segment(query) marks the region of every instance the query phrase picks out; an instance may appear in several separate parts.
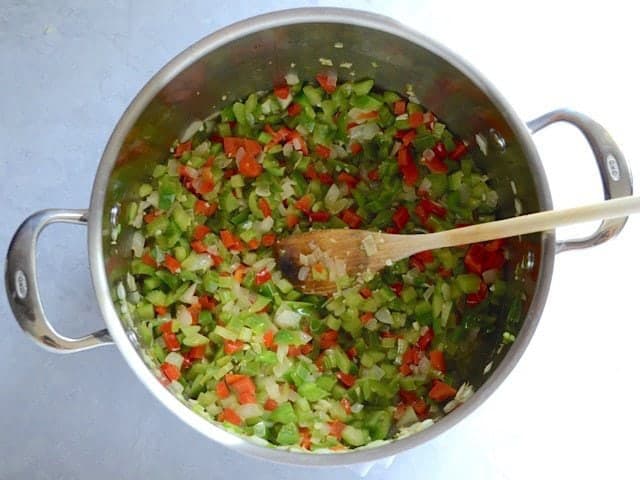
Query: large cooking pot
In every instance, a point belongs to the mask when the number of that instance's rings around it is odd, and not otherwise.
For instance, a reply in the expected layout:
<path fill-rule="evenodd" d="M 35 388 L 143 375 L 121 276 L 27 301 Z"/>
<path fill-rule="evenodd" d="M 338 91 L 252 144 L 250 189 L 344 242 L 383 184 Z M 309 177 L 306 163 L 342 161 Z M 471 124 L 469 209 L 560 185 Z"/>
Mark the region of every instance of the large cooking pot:
<path fill-rule="evenodd" d="M 46 348 L 57 353 L 76 352 L 115 343 L 140 380 L 168 409 L 190 426 L 212 440 L 245 453 L 284 463 L 307 465 L 335 465 L 367 462 L 394 454 L 425 443 L 467 416 L 503 382 L 526 348 L 540 318 L 551 281 L 555 253 L 593 246 L 614 237 L 624 226 L 626 218 L 603 221 L 596 233 L 587 238 L 557 243 L 553 231 L 532 235 L 517 244 L 506 269 L 511 281 L 518 281 L 526 296 L 520 329 L 511 348 L 494 348 L 483 361 L 492 362 L 493 368 L 476 379 L 477 392 L 465 403 L 431 427 L 376 448 L 363 448 L 339 454 L 307 454 L 266 447 L 234 434 L 196 414 L 160 382 L 156 368 L 146 358 L 131 323 L 120 316 L 113 300 L 119 276 L 130 259 L 126 230 L 114 242 L 111 235 L 119 214 L 119 204 L 129 198 L 157 162 L 164 159 L 171 140 L 184 135 L 186 126 L 211 114 L 213 110 L 257 90 L 268 89 L 293 68 L 301 78 L 312 78 L 331 59 L 341 78 L 373 78 L 380 87 L 404 92 L 410 83 L 417 98 L 443 119 L 458 136 L 478 142 L 487 153 L 476 158 L 494 180 L 492 185 L 500 194 L 501 218 L 553 208 L 545 175 L 532 139 L 532 133 L 556 121 L 571 122 L 586 136 L 598 164 L 606 199 L 630 195 L 633 189 L 626 160 L 602 126 L 582 114 L 560 109 L 525 124 L 490 83 L 462 59 L 429 39 L 388 18 L 359 11 L 325 8 L 287 10 L 256 17 L 220 30 L 191 46 L 163 67 L 137 95 L 116 126 L 98 166 L 89 210 L 44 210 L 31 215 L 19 228 L 10 244 L 6 268 L 6 288 L 14 315 L 25 332 Z M 107 328 L 81 338 L 68 338 L 56 332 L 46 318 L 37 288 L 35 255 L 37 238 L 43 228 L 55 221 L 88 225 L 89 260 L 95 291 Z M 348 61 L 352 68 L 338 67 Z"/>

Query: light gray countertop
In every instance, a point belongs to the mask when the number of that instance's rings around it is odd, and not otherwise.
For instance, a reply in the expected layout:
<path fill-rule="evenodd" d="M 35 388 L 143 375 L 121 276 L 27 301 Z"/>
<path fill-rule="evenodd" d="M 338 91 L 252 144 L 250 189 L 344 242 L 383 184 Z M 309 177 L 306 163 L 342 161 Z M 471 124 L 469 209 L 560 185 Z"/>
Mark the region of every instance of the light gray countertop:
<path fill-rule="evenodd" d="M 369 478 L 638 478 L 636 433 L 640 427 L 638 374 L 640 327 L 637 310 L 640 220 L 633 217 L 619 239 L 593 250 L 559 256 L 551 292 L 539 329 L 526 354 L 503 386 L 468 419 L 427 445 L 397 457 L 391 466 L 375 465 Z M 4 253 L 15 229 L 30 212 L 49 207 L 86 208 L 96 167 L 106 141 L 124 108 L 150 76 L 174 55 L 203 36 L 234 21 L 268 10 L 306 5 L 340 5 L 336 2 L 253 1 L 32 1 L 0 0 L 0 180 L 0 252 Z M 356 471 L 344 469 L 306 471 L 250 459 L 214 444 L 182 424 L 144 389 L 114 347 L 62 357 L 41 350 L 18 329 L 2 294 L 0 310 L 0 480 L 71 479 L 278 478 L 358 478 Z M 517 2 L 391 2 L 355 0 L 342 5 L 389 14 L 458 51 L 491 79 L 525 120 L 558 106 L 570 106 L 590 114 L 607 126 L 625 152 L 633 170 L 640 171 L 640 148 L 637 142 L 640 75 L 634 70 L 640 38 L 631 7 L 622 2 L 589 5 L 547 1 L 524 4 Z M 44 303 L 60 331 L 77 336 L 102 326 L 87 268 L 85 231 L 81 227 L 53 226 L 43 235 L 39 251 L 39 269 Z M 557 207 L 597 200 L 601 195 L 595 165 L 583 140 L 569 127 L 558 126 L 536 137 Z M 562 237 L 587 229 L 562 230 Z"/>

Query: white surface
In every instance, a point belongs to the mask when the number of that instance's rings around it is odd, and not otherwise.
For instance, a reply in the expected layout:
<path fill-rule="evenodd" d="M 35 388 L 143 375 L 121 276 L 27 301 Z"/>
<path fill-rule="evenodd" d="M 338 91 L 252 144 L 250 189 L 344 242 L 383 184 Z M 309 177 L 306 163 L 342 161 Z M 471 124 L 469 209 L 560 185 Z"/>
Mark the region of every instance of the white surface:
<path fill-rule="evenodd" d="M 374 467 L 368 478 L 490 479 L 589 478 L 640 478 L 637 450 L 640 419 L 638 378 L 640 330 L 636 301 L 640 218 L 632 218 L 619 238 L 594 250 L 566 253 L 557 258 L 551 293 L 537 333 L 523 358 L 504 385 L 470 418 L 429 444 L 398 457 L 390 468 Z M 168 1 L 93 2 L 74 1 L 28 2 L 0 0 L 0 146 L 1 210 L 0 251 L 4 251 L 15 228 L 30 211 L 48 207 L 86 207 L 99 155 L 119 115 L 148 77 L 179 51 L 204 35 L 231 22 L 267 10 L 317 2 Z M 6 333 L 0 337 L 0 479 L 227 478 L 358 478 L 348 469 L 305 471 L 248 459 L 210 443 L 175 420 L 138 383 L 114 348 L 62 357 L 39 350 L 17 329 L 4 298 L 0 298 L 0 320 Z M 555 107 L 568 106 L 587 113 L 606 126 L 624 151 L 633 171 L 640 171 L 640 148 L 637 142 L 640 75 L 636 71 L 639 36 L 637 16 L 627 2 L 563 3 L 544 0 L 533 3 L 484 1 L 348 2 L 348 6 L 386 13 L 451 47 L 477 67 L 499 88 L 522 118 L 528 119 Z M 61 330 L 76 335 L 100 326 L 87 271 L 84 233 L 80 228 L 53 227 L 43 235 L 40 254 L 44 301 Z M 534 137 L 548 173 L 555 206 L 567 207 L 600 199 L 600 187 L 594 163 L 583 140 L 569 126 L 554 126 Z M 560 233 L 565 236 L 589 230 L 582 228 Z"/>

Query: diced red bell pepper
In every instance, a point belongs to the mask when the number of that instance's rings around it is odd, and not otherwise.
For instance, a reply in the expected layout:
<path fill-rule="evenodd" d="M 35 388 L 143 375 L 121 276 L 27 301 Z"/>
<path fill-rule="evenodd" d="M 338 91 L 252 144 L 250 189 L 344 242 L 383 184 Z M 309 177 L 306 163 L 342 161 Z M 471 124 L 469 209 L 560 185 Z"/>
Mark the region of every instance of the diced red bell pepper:
<path fill-rule="evenodd" d="M 437 402 L 441 402 L 450 399 L 456 395 L 456 389 L 445 383 L 440 380 L 434 380 L 431 388 L 428 394 L 429 398 Z"/>
<path fill-rule="evenodd" d="M 197 200 L 194 206 L 194 210 L 196 214 L 204 215 L 209 216 L 213 215 L 217 210 L 217 204 L 213 203 L 211 204 L 203 200 Z"/>
<path fill-rule="evenodd" d="M 175 365 L 165 362 L 161 364 L 160 368 L 164 375 L 171 381 L 175 381 L 179 379 L 181 375 L 180 371 Z"/>
<path fill-rule="evenodd" d="M 359 143 L 355 143 L 355 142 L 351 144 L 350 149 L 351 153 L 354 155 L 356 155 L 362 151 L 363 149 L 362 145 Z"/>
<path fill-rule="evenodd" d="M 321 87 L 329 94 L 333 93 L 336 89 L 337 83 L 337 77 L 330 77 L 324 74 L 317 74 L 316 79 Z"/>
<path fill-rule="evenodd" d="M 351 188 L 355 188 L 359 182 L 358 178 L 351 175 L 346 172 L 342 172 L 338 175 L 337 180 L 346 184 Z"/>
<path fill-rule="evenodd" d="M 448 167 L 441 159 L 434 155 L 433 158 L 429 159 L 423 156 L 423 160 L 428 169 L 433 173 L 437 173 L 442 174 L 448 172 Z"/>
<path fill-rule="evenodd" d="M 294 117 L 300 114 L 302 110 L 302 106 L 298 103 L 292 102 L 287 109 L 287 112 L 289 116 Z"/>
<path fill-rule="evenodd" d="M 194 228 L 193 235 L 194 240 L 201 240 L 211 231 L 210 228 L 205 225 L 198 225 Z"/>
<path fill-rule="evenodd" d="M 426 351 L 431 343 L 434 337 L 434 332 L 430 327 L 418 340 L 417 345 L 421 350 Z"/>
<path fill-rule="evenodd" d="M 325 223 L 329 221 L 331 217 L 331 213 L 324 211 L 320 211 L 316 212 L 309 212 L 308 216 L 311 222 L 316 222 Z"/>
<path fill-rule="evenodd" d="M 399 100 L 395 102 L 394 103 L 393 107 L 394 115 L 401 115 L 405 113 L 406 111 L 406 101 L 402 100 Z"/>
<path fill-rule="evenodd" d="M 431 366 L 438 370 L 442 372 L 446 372 L 446 365 L 445 361 L 444 354 L 441 350 L 434 349 L 429 352 L 429 359 Z"/>
<path fill-rule="evenodd" d="M 363 220 L 357 213 L 350 209 L 345 209 L 341 215 L 342 220 L 347 224 L 350 228 L 355 229 L 359 228 Z"/>
<path fill-rule="evenodd" d="M 228 355 L 232 355 L 237 352 L 241 351 L 244 347 L 244 342 L 240 340 L 225 340 L 224 343 L 224 352 Z"/>
<path fill-rule="evenodd" d="M 300 220 L 298 215 L 294 214 L 288 214 L 286 218 L 286 223 L 288 228 L 291 229 L 295 227 L 299 222 Z"/>
<path fill-rule="evenodd" d="M 164 264 L 168 270 L 172 273 L 176 273 L 180 271 L 181 267 L 181 265 L 179 261 L 171 255 L 165 254 L 164 263 Z"/>
<path fill-rule="evenodd" d="M 366 299 L 371 298 L 371 296 L 373 295 L 372 290 L 367 287 L 362 287 L 359 292 L 362 297 Z"/>
<path fill-rule="evenodd" d="M 472 306 L 480 304 L 481 302 L 485 300 L 488 294 L 488 288 L 485 282 L 481 282 L 479 290 L 475 293 L 467 294 L 466 299 L 466 304 Z"/>
<path fill-rule="evenodd" d="M 198 299 L 200 305 L 203 309 L 208 310 L 212 310 L 216 307 L 216 303 L 214 299 L 211 297 L 207 295 L 201 295 Z"/>
<path fill-rule="evenodd" d="M 224 408 L 222 412 L 218 415 L 218 421 L 223 422 L 228 422 L 238 426 L 242 424 L 242 419 L 235 411 L 230 408 Z"/>
<path fill-rule="evenodd" d="M 374 318 L 374 314 L 371 312 L 366 312 L 361 315 L 360 316 L 360 320 L 363 325 L 367 324 L 370 321 Z"/>
<path fill-rule="evenodd" d="M 269 233 L 262 236 L 262 245 L 265 247 L 270 247 L 274 245 L 276 243 L 276 239 L 277 239 L 276 235 L 272 233 Z"/>
<path fill-rule="evenodd" d="M 377 168 L 372 170 L 367 174 L 368 179 L 372 181 L 377 181 L 380 179 L 378 170 Z"/>
<path fill-rule="evenodd" d="M 324 159 L 328 159 L 330 157 L 331 153 L 331 149 L 323 145 L 319 144 L 315 146 L 315 153 L 320 157 Z"/>
<path fill-rule="evenodd" d="M 392 220 L 398 229 L 401 230 L 405 227 L 408 222 L 410 218 L 408 209 L 404 206 L 399 206 L 394 213 L 392 217 Z"/>
<path fill-rule="evenodd" d="M 464 259 L 464 263 L 467 271 L 480 275 L 483 273 L 483 266 L 485 258 L 485 250 L 481 244 L 472 244 L 468 249 L 465 255 Z"/>
<path fill-rule="evenodd" d="M 263 342 L 265 346 L 270 350 L 273 345 L 274 347 L 274 334 L 272 330 L 268 330 L 264 333 L 263 338 Z"/>
<path fill-rule="evenodd" d="M 163 338 L 166 346 L 169 351 L 179 351 L 180 349 L 180 343 L 175 333 L 171 332 L 164 332 L 163 334 Z"/>
<path fill-rule="evenodd" d="M 284 86 L 279 86 L 274 88 L 274 93 L 276 97 L 284 100 L 288 98 L 289 94 L 289 87 L 286 85 L 282 85 Z"/>
<path fill-rule="evenodd" d="M 337 345 L 338 341 L 338 331 L 330 329 L 321 334 L 319 339 L 320 347 L 323 350 L 331 348 L 336 345 Z"/>
<path fill-rule="evenodd" d="M 410 127 L 414 128 L 418 127 L 424 123 L 424 116 L 422 112 L 416 112 L 409 114 L 409 119 L 408 119 Z"/>
<path fill-rule="evenodd" d="M 463 142 L 458 142 L 455 147 L 454 150 L 449 153 L 449 158 L 453 160 L 460 160 L 462 156 L 466 155 L 467 149 L 467 145 Z"/>
<path fill-rule="evenodd" d="M 215 388 L 217 396 L 221 399 L 225 399 L 226 398 L 230 395 L 230 391 L 225 381 L 221 380 L 216 384 L 216 388 Z"/>
<path fill-rule="evenodd" d="M 443 159 L 447 157 L 447 152 L 446 147 L 445 147 L 443 142 L 437 142 L 433 148 L 433 151 L 438 158 Z"/>
<path fill-rule="evenodd" d="M 338 371 L 336 375 L 338 379 L 342 384 L 348 388 L 352 387 L 356 382 L 357 378 L 354 376 L 350 374 L 345 373 L 341 371 Z"/>
<path fill-rule="evenodd" d="M 269 398 L 265 401 L 264 405 L 264 409 L 268 411 L 272 411 L 274 410 L 278 407 L 278 403 L 273 399 Z"/>
<path fill-rule="evenodd" d="M 189 359 L 193 361 L 198 360 L 200 360 L 204 358 L 206 350 L 206 345 L 198 345 L 200 346 L 195 346 L 190 349 L 187 355 Z"/>
<path fill-rule="evenodd" d="M 404 286 L 402 282 L 397 282 L 392 284 L 391 283 L 390 287 L 395 293 L 398 296 L 400 296 L 403 290 Z"/>
<path fill-rule="evenodd" d="M 309 213 L 312 205 L 313 203 L 313 196 L 310 194 L 306 194 L 294 203 L 295 208 L 299 209 L 300 210 L 305 213 Z"/>
<path fill-rule="evenodd" d="M 267 282 L 271 279 L 271 275 L 270 271 L 266 268 L 261 269 L 256 275 L 255 280 L 256 285 L 259 286 Z"/>
<path fill-rule="evenodd" d="M 253 178 L 258 177 L 262 173 L 263 169 L 262 165 L 253 157 L 252 157 L 247 154 L 239 161 L 238 165 L 240 174 L 246 177 Z"/>
<path fill-rule="evenodd" d="M 267 200 L 263 197 L 261 197 L 258 201 L 258 206 L 261 211 L 262 215 L 263 213 L 264 218 L 271 217 L 272 213 L 271 208 Z"/>
<path fill-rule="evenodd" d="M 174 155 L 176 158 L 180 158 L 183 154 L 189 151 L 191 151 L 192 147 L 192 143 L 191 140 L 181 143 L 175 148 Z"/>
<path fill-rule="evenodd" d="M 328 423 L 329 427 L 329 435 L 331 435 L 337 438 L 341 438 L 342 436 L 342 432 L 344 429 L 346 425 L 343 423 L 337 420 L 333 420 Z"/>
<path fill-rule="evenodd" d="M 154 268 L 157 268 L 157 263 L 153 257 L 147 252 L 146 252 L 141 256 L 141 261 L 145 264 Z"/>
<path fill-rule="evenodd" d="M 155 313 L 160 316 L 165 315 L 168 311 L 168 309 L 166 307 L 162 306 L 155 306 L 154 309 Z M 166 322 L 169 323 L 171 322 Z"/>

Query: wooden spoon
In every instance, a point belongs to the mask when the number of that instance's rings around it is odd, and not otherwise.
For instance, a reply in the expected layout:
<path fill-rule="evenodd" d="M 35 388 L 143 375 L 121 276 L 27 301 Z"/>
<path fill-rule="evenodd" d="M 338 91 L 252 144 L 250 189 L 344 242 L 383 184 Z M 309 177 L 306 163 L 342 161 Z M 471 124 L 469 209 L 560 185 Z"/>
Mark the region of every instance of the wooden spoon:
<path fill-rule="evenodd" d="M 329 280 L 317 281 L 310 272 L 300 280 L 301 255 L 308 255 L 319 250 L 324 258 L 344 263 L 348 276 L 356 276 L 368 271 L 374 273 L 395 262 L 422 251 L 437 249 L 550 230 L 560 226 L 619 217 L 640 211 L 640 197 L 629 196 L 584 206 L 567 209 L 547 211 L 429 234 L 410 234 L 406 235 L 390 234 L 362 230 L 342 229 L 318 230 L 294 235 L 281 239 L 276 246 L 277 263 L 284 276 L 297 288 L 308 294 L 329 295 L 337 290 L 335 282 Z M 364 249 L 366 243 L 369 254 Z"/>

